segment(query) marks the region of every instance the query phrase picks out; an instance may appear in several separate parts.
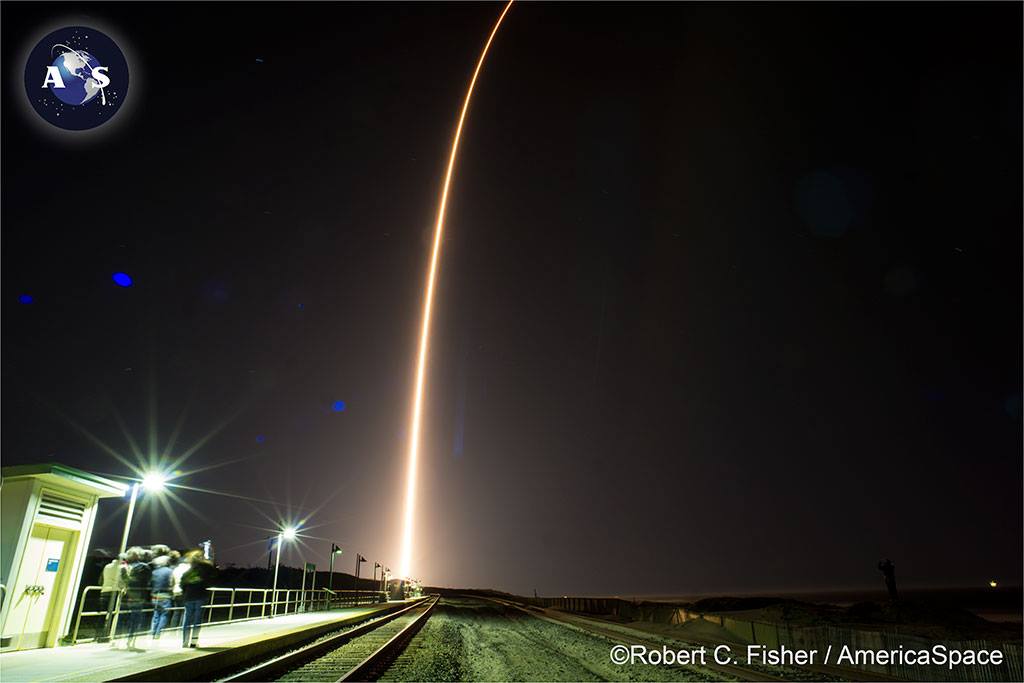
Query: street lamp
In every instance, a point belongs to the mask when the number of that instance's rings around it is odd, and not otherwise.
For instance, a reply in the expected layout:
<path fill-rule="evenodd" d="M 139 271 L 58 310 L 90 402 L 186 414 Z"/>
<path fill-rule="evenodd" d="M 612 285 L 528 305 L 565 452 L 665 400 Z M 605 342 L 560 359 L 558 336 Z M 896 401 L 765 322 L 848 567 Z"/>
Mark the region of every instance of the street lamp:
<path fill-rule="evenodd" d="M 152 493 L 161 493 L 166 487 L 168 477 L 161 473 L 155 472 L 151 472 L 144 475 L 142 479 L 133 483 L 131 488 L 129 505 L 124 528 L 119 552 L 122 553 L 126 552 L 128 537 L 133 519 L 134 511 L 140 488 Z"/>
<path fill-rule="evenodd" d="M 342 554 L 342 548 L 338 546 L 332 542 L 330 557 L 329 585 L 329 589 L 333 590 L 333 574 L 334 560 L 336 555 Z"/>
<path fill-rule="evenodd" d="M 167 477 L 160 473 L 152 472 L 145 475 L 142 480 L 142 485 L 147 491 L 154 492 L 160 492 L 166 487 Z"/>
<path fill-rule="evenodd" d="M 167 475 L 157 472 L 151 472 L 144 475 L 141 480 L 136 480 L 132 485 L 130 491 L 130 499 L 120 546 L 119 556 L 124 554 L 127 548 L 129 534 L 133 520 L 134 512 L 140 488 L 150 493 L 159 493 L 165 490 L 168 479 Z M 118 607 L 109 631 L 110 635 L 116 633 L 118 618 L 120 614 L 120 597 L 118 597 Z"/>
<path fill-rule="evenodd" d="M 297 533 L 297 529 L 293 527 L 289 526 L 282 529 L 278 534 L 276 543 L 277 547 L 274 575 L 272 616 L 276 616 L 277 602 L 277 590 L 280 560 L 281 551 L 281 547 L 284 540 L 295 540 Z"/>

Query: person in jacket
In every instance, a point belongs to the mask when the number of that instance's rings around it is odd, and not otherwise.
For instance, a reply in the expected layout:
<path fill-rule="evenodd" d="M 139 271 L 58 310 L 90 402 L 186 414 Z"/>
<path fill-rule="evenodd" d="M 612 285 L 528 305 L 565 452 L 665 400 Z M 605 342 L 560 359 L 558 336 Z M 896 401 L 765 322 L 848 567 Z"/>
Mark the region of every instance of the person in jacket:
<path fill-rule="evenodd" d="M 181 576 L 181 583 L 182 594 L 184 601 L 184 617 L 182 631 L 182 647 L 197 648 L 199 631 L 203 618 L 203 608 L 207 599 L 207 589 L 212 585 L 216 572 L 214 565 L 204 558 L 201 550 L 196 549 L 186 553 L 184 560 L 189 564 L 189 569 Z"/>
<path fill-rule="evenodd" d="M 188 555 L 183 556 L 176 551 L 172 551 L 172 592 L 176 605 L 180 605 L 182 595 L 181 578 L 189 569 L 191 565 L 188 559 Z"/>
<path fill-rule="evenodd" d="M 162 631 L 167 624 L 169 616 L 169 611 L 172 605 L 172 572 L 169 555 L 165 554 L 153 559 L 150 583 L 150 590 L 152 598 L 153 612 L 151 627 L 151 635 L 154 640 L 159 640 Z"/>
<path fill-rule="evenodd" d="M 182 558 L 181 553 L 175 550 L 171 550 L 168 555 L 169 559 L 169 566 L 171 570 L 171 603 L 172 607 L 170 611 L 167 627 L 180 627 L 183 614 L 183 605 L 179 586 L 180 576 L 179 570 L 182 563 Z"/>
<path fill-rule="evenodd" d="M 132 547 L 127 554 L 127 573 L 125 590 L 121 605 L 128 611 L 127 645 L 128 649 L 135 649 L 136 638 L 138 631 L 143 630 L 144 610 L 150 601 L 150 586 L 152 569 L 149 564 L 149 552 L 139 547 Z"/>
<path fill-rule="evenodd" d="M 116 610 L 119 597 L 124 589 L 127 572 L 126 567 L 126 553 L 121 553 L 110 561 L 102 570 L 101 605 L 106 611 L 105 619 L 100 636 L 97 638 L 97 642 L 107 642 L 110 638 L 110 631 L 113 619 L 113 615 Z"/>

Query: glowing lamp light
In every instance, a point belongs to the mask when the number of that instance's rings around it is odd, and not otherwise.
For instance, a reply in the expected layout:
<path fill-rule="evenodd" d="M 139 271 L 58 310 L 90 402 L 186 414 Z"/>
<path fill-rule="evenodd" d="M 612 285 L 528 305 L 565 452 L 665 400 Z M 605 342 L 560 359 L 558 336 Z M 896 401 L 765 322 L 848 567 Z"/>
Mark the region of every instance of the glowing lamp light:
<path fill-rule="evenodd" d="M 121 287 L 127 288 L 133 286 L 133 279 L 127 274 L 123 272 L 117 272 L 112 275 L 112 279 L 114 283 Z"/>
<path fill-rule="evenodd" d="M 332 405 L 333 411 L 337 412 L 341 412 L 345 410 L 346 406 L 345 402 L 341 400 L 336 400 Z"/>
<path fill-rule="evenodd" d="M 993 579 L 994 580 L 990 580 L 988 585 L 992 588 L 996 588 L 998 587 L 998 583 L 997 581 Z"/>
<path fill-rule="evenodd" d="M 285 527 L 281 532 L 282 537 L 286 540 L 295 540 L 297 533 L 297 529 L 293 527 Z"/>
<path fill-rule="evenodd" d="M 167 478 L 163 475 L 159 473 L 148 473 L 143 477 L 142 484 L 143 489 L 147 491 L 156 493 L 162 491 L 166 486 Z"/>

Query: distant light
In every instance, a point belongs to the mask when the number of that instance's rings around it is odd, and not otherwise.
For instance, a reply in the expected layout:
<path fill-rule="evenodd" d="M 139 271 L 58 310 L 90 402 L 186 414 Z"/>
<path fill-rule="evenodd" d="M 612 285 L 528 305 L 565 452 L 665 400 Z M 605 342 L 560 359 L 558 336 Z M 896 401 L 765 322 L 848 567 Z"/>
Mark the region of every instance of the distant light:
<path fill-rule="evenodd" d="M 334 402 L 332 407 L 335 412 L 341 412 L 346 409 L 346 405 L 344 401 L 339 400 Z"/>
<path fill-rule="evenodd" d="M 996 588 L 998 585 L 997 581 L 995 580 L 990 580 L 989 582 L 989 586 L 992 588 Z"/>
<path fill-rule="evenodd" d="M 152 492 L 160 492 L 165 488 L 167 479 L 165 476 L 159 473 L 148 473 L 143 477 L 142 486 L 145 490 Z"/>
<path fill-rule="evenodd" d="M 294 540 L 297 534 L 297 530 L 293 527 L 285 527 L 281 533 L 285 540 Z"/>
<path fill-rule="evenodd" d="M 264 443 L 266 439 L 267 438 L 263 435 L 257 435 L 256 438 L 256 442 L 260 444 Z"/>
<path fill-rule="evenodd" d="M 298 310 L 304 310 L 304 305 L 303 303 L 299 303 L 297 306 Z"/>
<path fill-rule="evenodd" d="M 131 277 L 127 274 L 122 272 L 118 272 L 113 274 L 112 279 L 118 286 L 127 288 L 133 286 L 133 281 Z"/>
<path fill-rule="evenodd" d="M 34 302 L 34 298 L 31 294 L 24 293 L 18 296 L 18 302 L 24 305 L 29 305 Z"/>

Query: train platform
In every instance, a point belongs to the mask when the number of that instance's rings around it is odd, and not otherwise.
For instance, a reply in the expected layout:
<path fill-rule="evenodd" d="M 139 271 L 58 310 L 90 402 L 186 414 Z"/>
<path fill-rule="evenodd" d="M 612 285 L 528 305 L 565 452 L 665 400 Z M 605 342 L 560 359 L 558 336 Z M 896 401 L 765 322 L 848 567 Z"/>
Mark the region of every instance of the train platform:
<path fill-rule="evenodd" d="M 122 637 L 113 644 L 86 643 L 72 646 L 0 653 L 0 678 L 4 683 L 112 681 L 170 681 L 209 680 L 208 676 L 243 666 L 254 658 L 282 648 L 300 644 L 350 622 L 357 622 L 376 613 L 382 614 L 407 605 L 406 601 L 393 601 L 389 603 L 283 615 L 272 618 L 213 625 L 202 627 L 197 649 L 181 648 L 181 630 L 167 630 L 155 641 L 147 634 L 137 638 L 135 650 L 128 650 Z"/>

